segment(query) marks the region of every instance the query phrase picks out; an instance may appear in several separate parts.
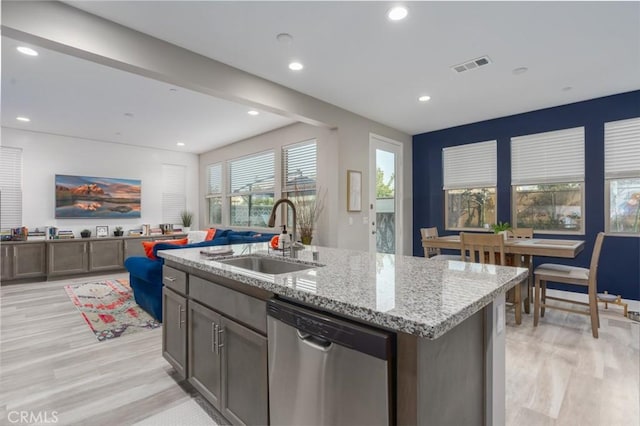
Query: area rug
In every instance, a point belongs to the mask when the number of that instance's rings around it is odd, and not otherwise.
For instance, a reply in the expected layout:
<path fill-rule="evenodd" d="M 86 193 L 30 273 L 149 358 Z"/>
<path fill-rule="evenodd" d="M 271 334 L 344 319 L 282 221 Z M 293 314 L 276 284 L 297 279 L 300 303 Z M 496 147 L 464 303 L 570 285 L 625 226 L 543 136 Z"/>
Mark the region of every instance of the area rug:
<path fill-rule="evenodd" d="M 65 286 L 65 290 L 89 327 L 99 341 L 107 340 L 145 330 L 155 329 L 161 325 L 139 306 L 135 302 L 132 291 L 129 285 L 128 279 L 116 279 L 70 285 Z"/>

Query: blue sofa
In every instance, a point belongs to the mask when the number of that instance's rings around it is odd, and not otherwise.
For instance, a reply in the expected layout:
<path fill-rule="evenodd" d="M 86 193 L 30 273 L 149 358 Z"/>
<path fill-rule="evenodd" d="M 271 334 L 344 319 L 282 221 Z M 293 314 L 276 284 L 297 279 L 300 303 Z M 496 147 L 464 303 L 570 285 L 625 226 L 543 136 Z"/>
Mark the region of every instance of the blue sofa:
<path fill-rule="evenodd" d="M 137 304 L 157 320 L 162 322 L 162 267 L 164 263 L 164 258 L 151 259 L 145 256 L 132 256 L 125 260 L 124 265 L 130 276 L 130 284 Z M 213 240 L 184 245 L 177 245 L 166 243 L 159 243 L 154 246 L 154 255 L 160 250 L 168 250 L 186 248 L 250 243 L 270 241 L 275 234 L 258 233 L 251 231 L 238 231 L 217 229 Z"/>

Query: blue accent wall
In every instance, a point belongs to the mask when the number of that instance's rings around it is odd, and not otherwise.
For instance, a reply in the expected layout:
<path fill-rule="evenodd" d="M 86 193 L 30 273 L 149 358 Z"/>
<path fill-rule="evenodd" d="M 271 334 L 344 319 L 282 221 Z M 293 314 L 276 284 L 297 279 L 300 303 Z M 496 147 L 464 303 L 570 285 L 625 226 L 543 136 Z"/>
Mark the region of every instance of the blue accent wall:
<path fill-rule="evenodd" d="M 604 122 L 640 117 L 640 90 L 625 93 L 451 128 L 413 136 L 413 255 L 423 256 L 419 228 L 436 226 L 443 236 L 451 232 L 444 231 L 444 197 L 442 177 L 442 149 L 446 147 L 497 139 L 498 182 L 497 187 L 497 221 L 511 221 L 510 142 L 511 137 L 585 126 L 585 236 L 559 236 L 540 234 L 547 238 L 585 239 L 585 250 L 574 259 L 536 257 L 534 265 L 551 262 L 588 268 L 593 247 L 597 233 L 604 230 L 605 215 L 604 168 Z M 600 260 L 598 279 L 598 292 L 606 290 L 613 294 L 621 294 L 624 298 L 640 300 L 640 237 L 608 236 L 605 239 Z"/>

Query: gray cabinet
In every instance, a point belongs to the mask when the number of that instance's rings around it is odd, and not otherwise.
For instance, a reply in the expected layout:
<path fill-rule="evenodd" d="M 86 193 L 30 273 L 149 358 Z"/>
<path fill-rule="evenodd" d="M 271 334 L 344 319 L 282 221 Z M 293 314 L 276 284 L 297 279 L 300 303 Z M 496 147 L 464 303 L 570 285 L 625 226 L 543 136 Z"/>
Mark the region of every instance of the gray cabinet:
<path fill-rule="evenodd" d="M 116 239 L 111 239 L 107 240 L 93 240 L 89 241 L 90 262 L 89 271 L 97 271 L 119 269 L 123 268 L 123 247 L 122 240 Z"/>
<path fill-rule="evenodd" d="M 163 335 L 162 346 L 163 356 L 171 364 L 182 379 L 186 378 L 187 370 L 186 366 L 187 358 L 187 299 L 164 286 L 163 291 Z"/>
<path fill-rule="evenodd" d="M 0 251 L 1 255 L 1 281 L 7 281 L 12 280 L 42 277 L 46 275 L 46 255 L 45 242 L 40 243 L 27 243 L 3 244 Z"/>
<path fill-rule="evenodd" d="M 48 244 L 48 275 L 51 276 L 84 273 L 89 272 L 88 242 L 76 241 L 62 241 L 60 242 L 53 242 Z"/>
<path fill-rule="evenodd" d="M 0 269 L 0 281 L 5 281 L 11 279 L 13 274 L 13 249 L 11 245 L 5 244 L 0 245 L 0 258 L 1 262 Z"/>
<path fill-rule="evenodd" d="M 147 241 L 152 241 L 152 238 L 128 238 L 123 240 L 124 242 L 124 259 L 134 256 L 146 256 L 146 254 L 142 242 Z"/>
<path fill-rule="evenodd" d="M 268 424 L 268 389 L 267 338 L 223 316 L 220 343 L 222 347 L 222 406 L 220 410 L 224 416 L 234 424 L 247 425 L 263 425 Z"/>
<path fill-rule="evenodd" d="M 13 246 L 13 259 L 12 278 L 17 279 L 41 277 L 46 275 L 46 253 L 45 242 L 39 243 L 18 244 Z"/>
<path fill-rule="evenodd" d="M 189 299 L 188 306 L 188 380 L 217 410 L 222 410 L 221 394 L 222 388 L 220 335 L 221 315 Z"/>

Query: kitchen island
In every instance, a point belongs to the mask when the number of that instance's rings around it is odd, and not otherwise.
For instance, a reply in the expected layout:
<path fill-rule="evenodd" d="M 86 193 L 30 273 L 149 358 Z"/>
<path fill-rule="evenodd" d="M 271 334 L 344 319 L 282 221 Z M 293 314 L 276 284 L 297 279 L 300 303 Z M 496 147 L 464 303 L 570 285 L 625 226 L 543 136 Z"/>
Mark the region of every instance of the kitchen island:
<path fill-rule="evenodd" d="M 219 286 L 224 291 L 208 304 L 218 314 L 235 318 L 233 313 L 244 312 L 238 321 L 266 336 L 266 310 L 262 319 L 262 307 L 250 303 L 275 297 L 295 302 L 328 313 L 394 333 L 395 339 L 392 381 L 391 423 L 404 424 L 504 424 L 504 350 L 504 296 L 506 291 L 527 278 L 527 269 L 409 257 L 312 246 L 297 252 L 297 259 L 285 260 L 305 264 L 310 268 L 295 272 L 272 274 L 253 271 L 224 263 L 228 256 L 206 258 L 197 248 L 160 251 L 158 255 L 165 259 L 165 268 L 179 275 L 178 281 L 192 288 L 195 295 L 202 294 L 208 286 Z M 250 256 L 282 256 L 282 252 L 273 252 L 265 244 L 233 245 L 233 257 Z M 215 306 L 222 297 L 228 299 L 227 291 L 237 292 L 250 297 L 249 301 L 237 301 Z M 178 326 L 185 322 L 180 313 L 183 305 L 178 305 Z M 164 284 L 169 287 L 177 280 L 172 275 Z M 165 322 L 165 329 L 171 330 L 170 315 Z M 234 415 L 221 410 L 223 414 L 235 422 Z M 181 295 L 184 305 L 191 302 Z M 216 322 L 215 331 L 221 330 Z M 190 376 L 186 367 L 184 375 Z"/>

